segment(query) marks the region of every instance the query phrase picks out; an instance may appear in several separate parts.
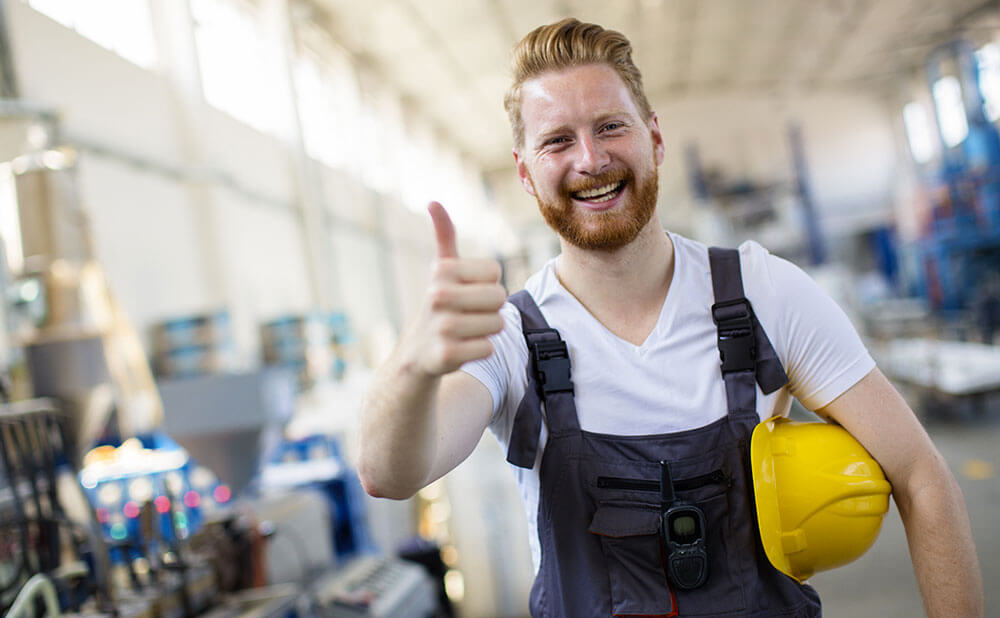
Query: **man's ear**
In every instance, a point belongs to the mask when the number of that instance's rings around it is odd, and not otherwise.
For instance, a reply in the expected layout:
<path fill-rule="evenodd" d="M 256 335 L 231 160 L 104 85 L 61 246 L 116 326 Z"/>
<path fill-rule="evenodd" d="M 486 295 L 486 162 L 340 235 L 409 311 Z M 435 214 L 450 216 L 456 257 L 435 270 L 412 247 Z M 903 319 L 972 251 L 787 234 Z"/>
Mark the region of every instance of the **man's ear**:
<path fill-rule="evenodd" d="M 663 162 L 665 155 L 665 148 L 664 143 L 660 129 L 658 125 L 658 118 L 655 112 L 652 112 L 648 125 L 650 130 L 654 148 L 654 156 L 657 167 Z"/>
<path fill-rule="evenodd" d="M 518 176 L 524 189 L 531 195 L 536 197 L 535 189 L 532 182 L 524 161 L 520 156 L 516 147 L 512 151 Z"/>

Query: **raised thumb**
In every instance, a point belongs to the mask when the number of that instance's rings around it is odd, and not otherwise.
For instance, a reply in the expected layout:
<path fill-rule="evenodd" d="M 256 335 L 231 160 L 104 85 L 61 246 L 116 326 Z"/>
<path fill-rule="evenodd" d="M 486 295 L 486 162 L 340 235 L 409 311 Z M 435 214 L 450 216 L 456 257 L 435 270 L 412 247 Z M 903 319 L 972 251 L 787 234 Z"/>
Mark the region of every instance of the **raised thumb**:
<path fill-rule="evenodd" d="M 456 242 L 455 229 L 450 217 L 444 207 L 438 202 L 431 202 L 428 206 L 428 211 L 432 219 L 436 236 L 437 250 L 437 256 L 440 258 L 451 258 L 458 257 Z"/>

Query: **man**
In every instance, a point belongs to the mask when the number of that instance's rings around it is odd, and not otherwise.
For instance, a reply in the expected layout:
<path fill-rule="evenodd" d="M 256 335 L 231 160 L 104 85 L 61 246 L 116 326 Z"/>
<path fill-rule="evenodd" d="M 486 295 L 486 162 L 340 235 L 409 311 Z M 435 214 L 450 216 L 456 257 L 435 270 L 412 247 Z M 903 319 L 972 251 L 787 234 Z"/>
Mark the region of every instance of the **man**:
<path fill-rule="evenodd" d="M 718 333 L 712 310 L 717 264 L 702 244 L 662 231 L 655 216 L 657 169 L 665 153 L 656 115 L 649 108 L 627 39 L 617 32 L 569 19 L 534 30 L 514 50 L 515 81 L 505 101 L 515 135 L 514 158 L 522 183 L 560 238 L 562 253 L 526 283 L 526 292 L 506 303 L 497 262 L 458 258 L 452 224 L 441 204 L 430 204 L 439 249 L 425 303 L 376 377 L 363 407 L 359 469 L 364 487 L 372 495 L 403 500 L 449 471 L 469 455 L 487 426 L 508 450 L 528 512 L 537 577 L 530 600 L 534 615 L 820 615 L 814 591 L 777 572 L 761 554 L 746 479 L 746 440 L 757 421 L 788 412 L 791 396 L 850 431 L 880 463 L 893 486 L 927 611 L 930 616 L 978 616 L 984 614 L 981 580 L 964 502 L 955 480 L 910 409 L 874 365 L 844 316 L 802 271 L 749 242 L 729 257 L 758 321 L 757 362 L 776 359 L 787 374 L 787 385 L 730 387 L 720 374 Z M 687 524 L 686 530 L 707 536 L 707 578 L 673 571 L 664 577 L 667 547 L 658 540 L 660 509 L 676 489 L 684 504 L 696 505 L 705 525 Z M 572 384 L 567 383 L 565 362 L 572 363 Z"/>

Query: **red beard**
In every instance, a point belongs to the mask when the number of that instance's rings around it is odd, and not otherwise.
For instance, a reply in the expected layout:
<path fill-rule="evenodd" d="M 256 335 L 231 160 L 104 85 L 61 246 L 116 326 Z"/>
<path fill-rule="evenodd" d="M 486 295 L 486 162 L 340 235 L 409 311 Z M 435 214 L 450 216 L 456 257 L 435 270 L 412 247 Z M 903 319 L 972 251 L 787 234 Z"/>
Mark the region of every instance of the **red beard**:
<path fill-rule="evenodd" d="M 565 241 L 581 249 L 611 252 L 625 246 L 633 241 L 649 221 L 655 211 L 658 193 L 658 174 L 654 171 L 638 185 L 634 173 L 628 169 L 624 175 L 620 172 L 605 173 L 582 186 L 561 187 L 558 199 L 548 201 L 536 197 L 541 212 L 548 225 Z M 590 188 L 601 186 L 623 180 L 627 187 L 633 193 L 623 207 L 609 211 L 586 213 L 574 205 L 570 194 Z"/>

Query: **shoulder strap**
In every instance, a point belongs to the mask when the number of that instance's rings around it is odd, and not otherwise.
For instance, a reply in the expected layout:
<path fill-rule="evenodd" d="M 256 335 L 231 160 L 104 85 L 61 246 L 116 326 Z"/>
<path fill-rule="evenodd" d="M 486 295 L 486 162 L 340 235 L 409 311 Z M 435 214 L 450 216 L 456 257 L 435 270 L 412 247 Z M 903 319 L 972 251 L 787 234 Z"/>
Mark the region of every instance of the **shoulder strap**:
<path fill-rule="evenodd" d="M 756 412 L 756 391 L 754 381 L 758 384 L 764 394 L 770 394 L 787 383 L 788 379 L 767 336 L 753 312 L 751 305 L 745 296 L 738 250 L 714 247 L 708 249 L 715 302 L 711 309 L 717 328 L 722 377 L 725 381 L 730 412 Z"/>
<path fill-rule="evenodd" d="M 508 299 L 520 312 L 523 332 L 529 353 L 526 391 L 517 409 L 508 448 L 507 461 L 524 469 L 533 467 L 537 454 L 542 418 L 542 404 L 544 403 L 550 433 L 578 429 L 569 355 L 566 345 L 556 330 L 549 327 L 533 299 L 527 291 L 521 290 Z"/>

